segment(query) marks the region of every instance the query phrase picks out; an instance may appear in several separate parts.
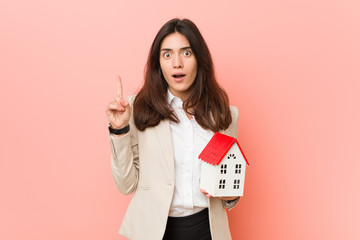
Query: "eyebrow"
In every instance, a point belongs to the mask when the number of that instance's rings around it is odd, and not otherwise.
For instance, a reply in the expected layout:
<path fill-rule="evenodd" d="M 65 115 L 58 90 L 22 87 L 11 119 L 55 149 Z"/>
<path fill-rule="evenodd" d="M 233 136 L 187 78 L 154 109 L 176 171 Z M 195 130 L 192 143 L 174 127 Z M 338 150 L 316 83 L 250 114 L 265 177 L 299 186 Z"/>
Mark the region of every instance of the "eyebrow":
<path fill-rule="evenodd" d="M 163 51 L 172 51 L 173 49 L 168 48 L 164 48 L 160 50 L 160 52 Z M 185 47 L 180 48 L 180 50 L 190 49 L 189 48 L 191 49 L 191 47 L 189 46 L 187 46 Z"/>

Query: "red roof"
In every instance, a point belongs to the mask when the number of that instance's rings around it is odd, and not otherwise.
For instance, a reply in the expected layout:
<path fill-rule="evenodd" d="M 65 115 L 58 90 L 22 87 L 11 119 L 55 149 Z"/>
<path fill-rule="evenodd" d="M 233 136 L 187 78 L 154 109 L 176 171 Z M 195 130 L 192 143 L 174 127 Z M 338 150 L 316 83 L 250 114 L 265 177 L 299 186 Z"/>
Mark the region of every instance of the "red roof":
<path fill-rule="evenodd" d="M 218 165 L 229 150 L 235 142 L 238 146 L 248 166 L 249 164 L 239 144 L 235 138 L 216 132 L 209 142 L 200 154 L 198 158 L 205 162 L 206 162 L 213 165 Z"/>

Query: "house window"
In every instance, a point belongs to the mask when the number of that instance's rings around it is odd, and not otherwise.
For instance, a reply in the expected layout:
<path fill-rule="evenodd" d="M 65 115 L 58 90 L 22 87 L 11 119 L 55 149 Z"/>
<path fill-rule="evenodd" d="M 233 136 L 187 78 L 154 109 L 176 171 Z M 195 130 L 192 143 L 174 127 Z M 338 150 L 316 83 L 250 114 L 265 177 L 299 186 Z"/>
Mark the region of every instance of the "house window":
<path fill-rule="evenodd" d="M 233 158 L 231 159 L 236 159 L 236 155 L 234 154 L 229 154 L 227 158 L 229 159 Z"/>
<path fill-rule="evenodd" d="M 235 179 L 234 182 L 234 187 L 233 188 L 235 189 L 239 189 L 240 185 L 240 179 Z"/>
<path fill-rule="evenodd" d="M 241 164 L 236 164 L 235 167 L 235 174 L 240 174 L 241 172 Z"/>
<path fill-rule="evenodd" d="M 221 174 L 226 174 L 227 166 L 227 164 L 221 164 L 221 170 L 220 168 L 221 172 L 220 170 Z"/>
<path fill-rule="evenodd" d="M 223 179 L 220 179 L 219 182 L 219 189 L 225 189 L 225 181 L 227 180 Z"/>

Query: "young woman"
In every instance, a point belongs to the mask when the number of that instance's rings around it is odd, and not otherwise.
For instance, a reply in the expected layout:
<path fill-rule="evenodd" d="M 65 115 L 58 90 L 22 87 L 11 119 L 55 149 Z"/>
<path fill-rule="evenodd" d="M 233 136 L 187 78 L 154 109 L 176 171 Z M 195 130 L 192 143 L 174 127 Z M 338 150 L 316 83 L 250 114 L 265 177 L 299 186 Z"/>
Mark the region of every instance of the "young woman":
<path fill-rule="evenodd" d="M 123 96 L 121 78 L 117 83 L 117 96 L 106 108 L 106 113 L 110 123 L 111 163 L 113 176 L 117 187 L 124 194 L 134 193 L 119 232 L 131 240 L 184 239 L 224 240 L 231 239 L 225 208 L 232 209 L 240 199 L 236 197 L 216 198 L 211 196 L 199 187 L 201 165 L 198 156 L 214 133 L 218 131 L 237 138 L 238 109 L 229 105 L 228 96 L 216 81 L 210 52 L 203 38 L 195 24 L 189 20 L 172 19 L 161 28 L 153 41 L 146 64 L 144 85 L 136 96 L 132 96 L 126 101 Z"/>

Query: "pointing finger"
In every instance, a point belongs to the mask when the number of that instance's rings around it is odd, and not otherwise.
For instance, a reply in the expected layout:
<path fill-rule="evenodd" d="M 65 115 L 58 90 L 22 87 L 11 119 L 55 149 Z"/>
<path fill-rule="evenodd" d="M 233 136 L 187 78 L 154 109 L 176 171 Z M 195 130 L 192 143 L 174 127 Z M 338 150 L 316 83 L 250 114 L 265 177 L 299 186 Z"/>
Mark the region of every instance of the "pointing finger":
<path fill-rule="evenodd" d="M 128 107 L 129 105 L 129 103 L 122 98 L 120 98 L 120 97 L 116 95 L 114 98 L 115 100 L 118 104 L 120 106 L 124 108 Z"/>
<path fill-rule="evenodd" d="M 123 98 L 123 90 L 121 78 L 122 77 L 118 76 L 117 83 L 117 95 L 121 98 Z"/>
<path fill-rule="evenodd" d="M 114 98 L 116 102 L 120 105 L 121 104 L 121 100 L 119 96 L 116 95 Z"/>

